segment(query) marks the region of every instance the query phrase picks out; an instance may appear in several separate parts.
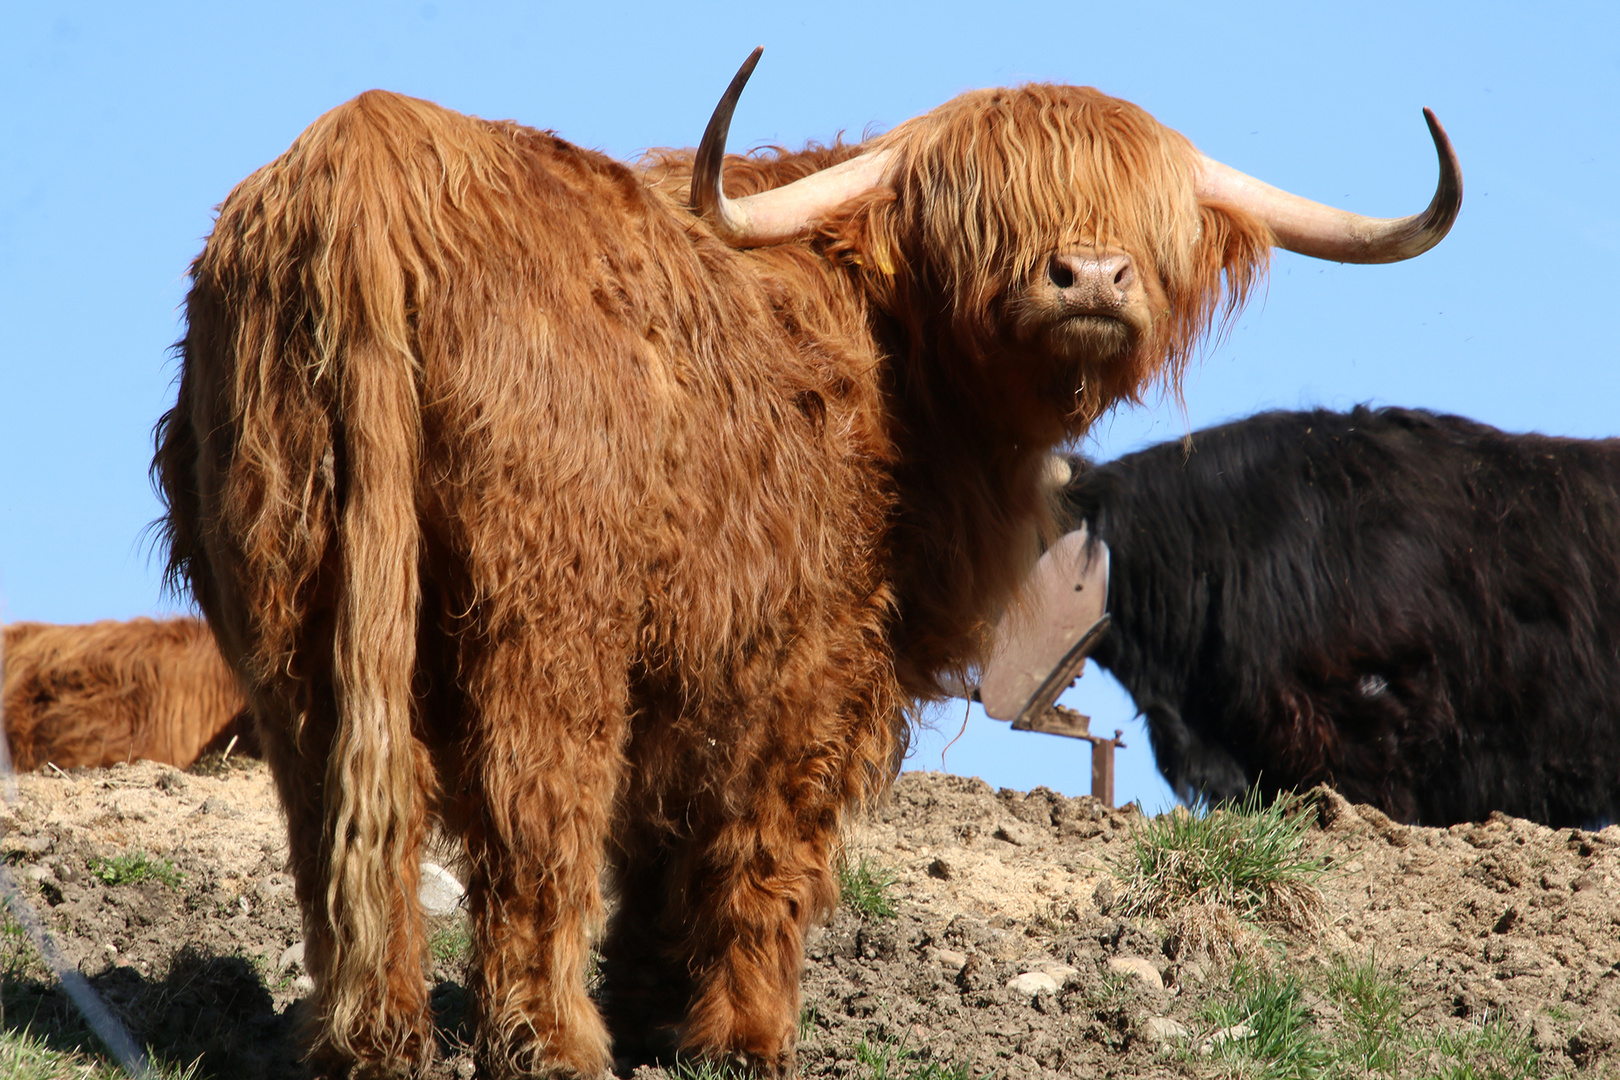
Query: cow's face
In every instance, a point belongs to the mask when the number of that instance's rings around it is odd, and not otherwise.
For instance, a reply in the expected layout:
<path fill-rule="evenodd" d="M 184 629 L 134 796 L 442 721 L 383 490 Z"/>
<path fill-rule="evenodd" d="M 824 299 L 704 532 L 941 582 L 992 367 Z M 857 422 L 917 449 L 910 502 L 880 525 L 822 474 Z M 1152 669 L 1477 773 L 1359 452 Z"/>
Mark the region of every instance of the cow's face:
<path fill-rule="evenodd" d="M 981 378 L 996 380 L 1026 407 L 1058 415 L 1077 428 L 1120 399 L 1134 399 L 1156 376 L 1174 377 L 1220 306 L 1223 269 L 1241 293 L 1267 264 L 1270 237 L 1264 225 L 1243 215 L 1201 206 L 1196 189 L 1198 155 L 1188 142 L 1138 108 L 1087 88 L 1039 85 L 967 94 L 899 128 L 883 141 L 899 155 L 888 235 L 874 238 L 898 248 L 898 262 L 918 280 L 914 298 L 945 316 L 940 331 L 964 345 Z"/>
<path fill-rule="evenodd" d="M 1230 318 L 1265 272 L 1272 243 L 1315 257 L 1370 264 L 1414 257 L 1443 239 L 1461 206 L 1461 175 L 1455 154 L 1433 114 L 1427 116 L 1442 168 L 1437 194 L 1423 213 L 1400 219 L 1369 219 L 1290 195 L 1199 154 L 1188 141 L 1138 108 L 1089 88 L 1049 85 L 970 92 L 864 145 L 862 153 L 783 186 L 737 199 L 727 197 L 721 180 L 725 136 L 738 96 L 760 55 L 756 49 L 720 100 L 692 166 L 691 203 L 723 239 L 738 246 L 765 246 L 820 231 L 828 251 L 856 270 L 873 304 L 898 320 L 912 360 L 943 358 L 943 367 L 922 373 L 918 386 L 966 382 L 973 401 L 1012 408 L 1009 424 L 1018 442 L 1076 434 L 1110 405 L 1136 399 L 1155 377 L 1174 387 L 1196 343 L 1223 314 Z"/>

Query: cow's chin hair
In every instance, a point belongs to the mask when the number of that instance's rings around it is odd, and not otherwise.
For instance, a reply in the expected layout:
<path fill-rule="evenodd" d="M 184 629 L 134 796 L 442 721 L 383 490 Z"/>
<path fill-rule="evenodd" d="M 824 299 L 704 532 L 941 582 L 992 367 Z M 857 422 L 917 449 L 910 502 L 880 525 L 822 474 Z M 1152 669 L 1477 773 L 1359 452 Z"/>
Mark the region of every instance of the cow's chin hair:
<path fill-rule="evenodd" d="M 1141 343 L 1129 324 L 1119 319 L 1091 316 L 1082 316 L 1063 320 L 1050 329 L 1047 338 L 1048 363 L 1037 383 L 1039 396 L 1065 414 L 1075 410 L 1084 393 L 1087 378 L 1131 360 Z"/>
<path fill-rule="evenodd" d="M 1127 355 L 1133 347 L 1133 336 L 1130 325 L 1123 319 L 1101 316 L 1082 315 L 1059 319 L 1047 332 L 1048 345 L 1055 357 L 1061 357 L 1067 360 L 1077 369 L 1108 364 Z"/>

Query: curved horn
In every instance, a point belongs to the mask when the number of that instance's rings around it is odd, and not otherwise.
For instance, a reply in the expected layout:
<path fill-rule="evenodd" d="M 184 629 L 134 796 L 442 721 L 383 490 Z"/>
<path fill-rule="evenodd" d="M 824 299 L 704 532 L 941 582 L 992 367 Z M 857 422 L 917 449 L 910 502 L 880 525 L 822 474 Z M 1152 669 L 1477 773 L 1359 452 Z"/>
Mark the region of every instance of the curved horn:
<path fill-rule="evenodd" d="M 1268 223 L 1280 247 L 1308 256 L 1348 263 L 1383 263 L 1413 258 L 1434 246 L 1448 233 L 1458 214 L 1462 199 L 1462 181 L 1459 162 L 1449 139 L 1431 110 L 1423 109 L 1439 158 L 1440 174 L 1437 190 L 1428 208 L 1420 214 L 1398 219 L 1370 218 L 1320 204 L 1269 185 L 1209 158 L 1201 156 L 1197 188 L 1201 200 L 1233 206 L 1248 211 Z"/>
<path fill-rule="evenodd" d="M 866 153 L 776 189 L 733 200 L 724 195 L 722 176 L 726 140 L 735 106 L 763 51 L 758 47 L 747 57 L 721 98 L 707 126 L 694 160 L 690 204 L 696 213 L 711 220 L 719 237 L 736 246 L 759 246 L 789 240 L 809 230 L 832 209 L 856 195 L 883 182 L 895 157 L 893 150 Z"/>

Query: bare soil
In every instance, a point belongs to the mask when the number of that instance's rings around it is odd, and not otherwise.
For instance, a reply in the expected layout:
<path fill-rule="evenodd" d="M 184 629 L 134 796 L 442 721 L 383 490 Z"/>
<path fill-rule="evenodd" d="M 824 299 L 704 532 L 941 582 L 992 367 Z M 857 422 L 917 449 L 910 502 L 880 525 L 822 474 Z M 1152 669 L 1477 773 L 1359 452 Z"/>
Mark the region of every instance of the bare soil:
<path fill-rule="evenodd" d="M 904 1053 L 908 1061 L 887 1074 L 902 1078 L 929 1064 L 990 1077 L 1213 1076 L 1221 1070 L 1198 1050 L 1211 1033 L 1204 1006 L 1226 984 L 1226 973 L 1203 955 L 1185 955 L 1161 925 L 1111 916 L 1115 866 L 1128 854 L 1138 814 L 1048 792 L 994 791 L 977 779 L 908 772 L 887 804 L 850 838 L 849 859 L 891 873 L 892 918 L 842 907 L 809 944 L 799 1070 L 806 1077 L 872 1077 L 874 1055 Z M 144 1043 L 170 1062 L 200 1061 L 199 1075 L 250 1079 L 300 1076 L 294 1039 L 300 999 L 310 986 L 297 959 L 300 930 L 273 788 L 261 763 L 233 762 L 206 775 L 148 763 L 19 778 L 17 799 L 0 813 L 0 852 L 70 959 Z M 1318 792 L 1306 848 L 1326 861 L 1327 929 L 1307 935 L 1282 927 L 1263 928 L 1274 961 L 1313 987 L 1335 959 L 1374 960 L 1407 984 L 1412 1029 L 1461 1028 L 1504 1017 L 1532 1038 L 1545 1073 L 1620 1074 L 1620 826 L 1597 832 L 1554 830 L 1506 817 L 1444 830 L 1397 826 L 1376 811 Z M 0 1023 L 66 1047 L 92 1045 L 75 1013 L 11 923 L 6 924 Z M 444 1054 L 435 1075 L 464 1080 L 475 1072 L 463 1044 L 457 915 L 438 926 L 434 972 Z M 181 877 L 108 884 L 106 859 L 135 852 L 171 863 Z M 1340 1020 L 1327 998 L 1307 993 L 1314 1023 L 1329 1031 Z"/>

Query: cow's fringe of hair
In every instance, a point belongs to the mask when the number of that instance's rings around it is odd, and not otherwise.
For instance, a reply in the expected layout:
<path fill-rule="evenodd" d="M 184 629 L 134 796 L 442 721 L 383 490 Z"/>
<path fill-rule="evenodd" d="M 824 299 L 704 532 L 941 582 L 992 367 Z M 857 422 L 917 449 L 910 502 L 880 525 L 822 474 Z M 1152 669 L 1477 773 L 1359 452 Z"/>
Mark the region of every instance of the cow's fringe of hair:
<path fill-rule="evenodd" d="M 902 468 L 902 536 L 918 549 L 900 571 L 924 571 L 902 585 L 905 639 L 897 645 L 910 689 L 939 694 L 938 672 L 962 672 L 979 658 L 959 643 L 974 640 L 972 622 L 1015 601 L 1025 570 L 1058 529 L 1043 476 L 1047 446 L 1080 437 L 1096 419 L 1121 402 L 1138 402 L 1156 381 L 1178 396 L 1182 373 L 1205 333 L 1222 331 L 1265 275 L 1273 237 L 1264 223 L 1242 212 L 1198 202 L 1193 185 L 1196 152 L 1188 141 L 1135 106 L 1087 88 L 1041 85 L 967 93 L 867 144 L 898 152 L 894 189 L 871 193 L 821 231 L 828 253 L 854 265 L 875 305 L 891 313 L 909 350 L 896 358 L 897 393 L 915 441 Z M 1027 361 L 1007 337 L 1007 298 L 1021 295 L 1055 248 L 1070 244 L 1117 248 L 1136 253 L 1157 317 L 1131 353 L 1080 372 L 1070 413 L 1049 418 L 1040 414 L 1046 403 L 1003 397 L 1003 388 L 1043 380 L 1040 372 L 1007 376 Z"/>
<path fill-rule="evenodd" d="M 1212 326 L 1230 319 L 1264 277 L 1274 237 L 1264 223 L 1242 211 L 1198 202 L 1194 191 L 1196 152 L 1187 139 L 1132 104 L 1084 87 L 1036 84 L 970 92 L 904 124 L 869 145 L 898 150 L 896 198 L 879 195 L 839 230 L 872 271 L 875 295 L 891 294 L 894 309 L 938 310 L 941 305 L 896 291 L 941 290 L 954 316 L 944 330 L 964 353 L 986 355 L 1001 351 L 1006 322 L 997 300 L 1016 294 L 1045 264 L 1053 243 L 1112 246 L 1150 256 L 1152 265 L 1143 267 L 1162 288 L 1162 309 L 1155 330 L 1126 362 L 1089 375 L 1074 418 L 1080 430 L 1119 401 L 1140 402 L 1142 391 L 1156 380 L 1175 392 L 1187 364 Z M 914 339 L 933 349 L 941 340 L 937 331 Z M 907 274 L 893 273 L 903 261 Z"/>

